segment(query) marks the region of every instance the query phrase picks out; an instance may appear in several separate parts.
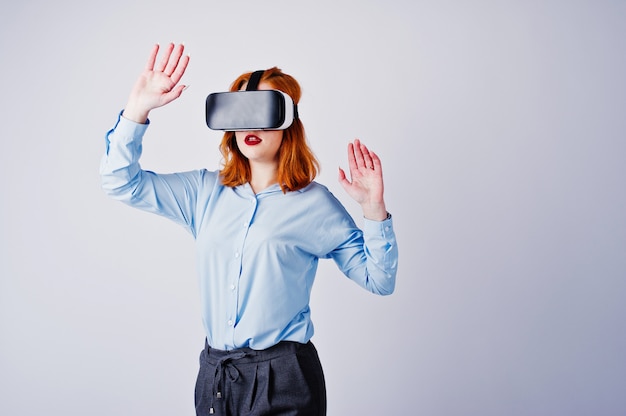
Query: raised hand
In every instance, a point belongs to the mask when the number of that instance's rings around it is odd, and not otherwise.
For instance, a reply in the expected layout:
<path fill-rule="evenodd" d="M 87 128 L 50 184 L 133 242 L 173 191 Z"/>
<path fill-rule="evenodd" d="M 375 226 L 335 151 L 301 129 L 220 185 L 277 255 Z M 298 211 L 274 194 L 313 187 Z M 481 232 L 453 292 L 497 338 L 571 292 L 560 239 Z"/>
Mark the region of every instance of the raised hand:
<path fill-rule="evenodd" d="M 140 123 L 145 123 L 151 110 L 165 105 L 178 98 L 186 87 L 185 85 L 178 85 L 185 71 L 189 61 L 189 55 L 183 55 L 185 45 L 175 45 L 171 42 L 165 50 L 164 54 L 157 65 L 157 58 L 159 51 L 159 45 L 154 46 L 144 70 L 134 85 L 123 113 L 124 117 Z"/>
<path fill-rule="evenodd" d="M 357 139 L 353 143 L 349 143 L 348 148 L 348 158 L 350 174 L 350 181 L 346 176 L 346 174 L 343 169 L 339 168 L 339 181 L 348 194 L 357 202 L 361 205 L 365 217 L 372 220 L 381 221 L 386 219 L 387 215 L 383 195 L 384 187 L 383 182 L 381 161 L 375 153 L 371 151 Z"/>

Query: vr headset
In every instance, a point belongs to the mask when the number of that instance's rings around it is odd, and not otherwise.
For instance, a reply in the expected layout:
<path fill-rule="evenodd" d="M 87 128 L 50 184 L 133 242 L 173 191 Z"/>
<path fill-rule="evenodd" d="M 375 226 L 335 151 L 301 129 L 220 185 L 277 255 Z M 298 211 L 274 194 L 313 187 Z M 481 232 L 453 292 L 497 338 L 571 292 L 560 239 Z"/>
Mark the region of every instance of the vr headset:
<path fill-rule="evenodd" d="M 298 116 L 296 105 L 288 94 L 277 90 L 257 90 L 260 79 L 264 72 L 264 70 L 253 72 L 244 91 L 212 93 L 207 96 L 205 109 L 206 123 L 211 130 L 235 131 L 242 130 L 283 130 L 288 128 Z"/>

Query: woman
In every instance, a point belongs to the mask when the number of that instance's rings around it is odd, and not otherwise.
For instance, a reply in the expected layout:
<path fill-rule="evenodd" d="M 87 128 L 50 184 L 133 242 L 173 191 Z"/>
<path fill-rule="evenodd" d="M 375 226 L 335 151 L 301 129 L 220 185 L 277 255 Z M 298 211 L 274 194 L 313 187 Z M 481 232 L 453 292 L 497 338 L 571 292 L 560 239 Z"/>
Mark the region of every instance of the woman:
<path fill-rule="evenodd" d="M 391 218 L 385 209 L 381 164 L 378 157 L 357 140 L 348 146 L 350 178 L 339 168 L 339 180 L 346 192 L 362 206 L 364 229 L 359 229 L 345 209 L 325 187 L 313 181 L 319 166 L 306 142 L 303 125 L 298 117 L 286 130 L 225 132 L 220 148 L 224 157 L 224 168 L 218 172 L 203 170 L 172 174 L 158 174 L 142 170 L 138 162 L 150 111 L 179 98 L 186 86 L 179 84 L 189 61 L 182 45 L 170 44 L 158 64 L 159 45 L 154 46 L 144 71 L 133 88 L 127 103 L 114 128 L 106 135 L 106 152 L 101 164 L 102 186 L 108 194 L 132 206 L 170 218 L 185 227 L 196 240 L 203 320 L 206 336 L 195 393 L 197 415 L 325 415 L 326 395 L 323 372 L 316 350 L 310 340 L 313 334 L 309 305 L 310 294 L 319 258 L 332 258 L 345 275 L 367 290 L 380 295 L 390 294 L 394 291 L 397 262 L 397 249 Z M 300 98 L 300 87 L 292 77 L 274 68 L 263 72 L 257 89 L 277 89 L 289 95 L 296 105 Z M 245 88 L 251 74 L 247 73 L 237 79 L 230 90 L 235 91 Z"/>

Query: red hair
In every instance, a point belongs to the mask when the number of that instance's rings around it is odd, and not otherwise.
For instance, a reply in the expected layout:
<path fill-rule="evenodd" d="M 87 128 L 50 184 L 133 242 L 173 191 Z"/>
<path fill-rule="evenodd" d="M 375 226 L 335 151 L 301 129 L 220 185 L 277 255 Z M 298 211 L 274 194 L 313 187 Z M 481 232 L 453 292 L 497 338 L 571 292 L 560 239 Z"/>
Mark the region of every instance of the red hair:
<path fill-rule="evenodd" d="M 311 183 L 319 171 L 319 163 L 307 143 L 303 124 L 300 119 L 296 117 L 290 127 L 284 130 L 281 146 L 278 151 L 278 164 L 277 179 L 284 193 L 301 189 L 305 187 Z M 251 180 L 251 173 L 248 161 L 238 148 L 234 132 L 225 132 L 220 145 L 220 150 L 224 158 L 223 167 L 220 173 L 222 177 L 222 183 L 226 186 L 234 187 L 245 184 Z M 276 89 L 284 92 L 290 96 L 295 104 L 299 102 L 301 95 L 301 89 L 297 81 L 289 75 L 284 73 L 276 67 L 265 70 L 259 82 L 266 82 Z M 244 84 L 248 82 L 252 72 L 248 72 L 238 77 L 231 86 L 230 91 L 239 91 Z"/>

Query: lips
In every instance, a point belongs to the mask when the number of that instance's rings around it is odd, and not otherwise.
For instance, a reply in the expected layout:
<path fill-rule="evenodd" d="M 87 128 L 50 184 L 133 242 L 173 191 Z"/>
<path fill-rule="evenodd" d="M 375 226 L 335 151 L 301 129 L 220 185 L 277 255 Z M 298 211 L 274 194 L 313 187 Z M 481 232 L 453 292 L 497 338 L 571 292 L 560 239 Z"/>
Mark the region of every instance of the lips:
<path fill-rule="evenodd" d="M 247 145 L 252 146 L 259 144 L 262 140 L 257 136 L 253 135 L 247 135 L 244 140 L 244 141 Z"/>

